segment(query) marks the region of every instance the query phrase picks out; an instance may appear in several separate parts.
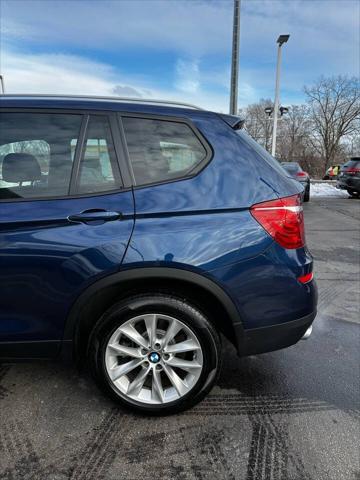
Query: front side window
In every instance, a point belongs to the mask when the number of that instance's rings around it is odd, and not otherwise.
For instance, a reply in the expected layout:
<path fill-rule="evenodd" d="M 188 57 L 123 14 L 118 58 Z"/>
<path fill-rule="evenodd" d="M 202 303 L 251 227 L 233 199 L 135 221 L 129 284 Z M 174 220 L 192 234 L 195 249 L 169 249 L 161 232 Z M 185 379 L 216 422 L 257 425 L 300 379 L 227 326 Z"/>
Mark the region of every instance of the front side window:
<path fill-rule="evenodd" d="M 207 156 L 207 151 L 193 131 L 188 125 L 180 122 L 161 120 L 126 117 L 122 118 L 130 160 L 137 185 L 144 185 L 188 176 Z"/>
<path fill-rule="evenodd" d="M 82 115 L 70 114 L 44 113 L 22 113 L 0 112 L 0 199 L 12 199 L 63 196 L 68 194 L 73 161 L 73 156 L 71 150 L 71 139 L 78 138 L 82 119 Z"/>

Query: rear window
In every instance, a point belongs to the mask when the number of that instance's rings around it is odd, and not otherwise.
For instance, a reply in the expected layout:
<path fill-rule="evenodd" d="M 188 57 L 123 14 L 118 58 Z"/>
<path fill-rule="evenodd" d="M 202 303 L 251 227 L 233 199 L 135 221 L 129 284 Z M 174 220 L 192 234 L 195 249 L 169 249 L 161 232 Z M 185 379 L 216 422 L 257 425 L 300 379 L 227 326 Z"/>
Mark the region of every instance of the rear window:
<path fill-rule="evenodd" d="M 352 168 L 359 168 L 360 166 L 360 159 L 351 159 L 342 166 L 342 171 L 343 169 Z"/>
<path fill-rule="evenodd" d="M 282 167 L 289 172 L 294 173 L 301 171 L 301 168 L 298 164 L 294 163 L 281 163 Z"/>
<path fill-rule="evenodd" d="M 82 115 L 70 114 L 1 112 L 0 117 L 0 199 L 9 199 L 43 197 L 62 196 L 68 193 L 73 162 L 73 156 L 71 150 L 71 139 L 78 137 L 82 119 Z"/>
<path fill-rule="evenodd" d="M 144 118 L 122 117 L 128 151 L 135 179 L 137 185 L 144 185 L 172 180 L 190 175 L 207 157 L 207 151 L 192 129 L 186 124 L 179 122 Z"/>

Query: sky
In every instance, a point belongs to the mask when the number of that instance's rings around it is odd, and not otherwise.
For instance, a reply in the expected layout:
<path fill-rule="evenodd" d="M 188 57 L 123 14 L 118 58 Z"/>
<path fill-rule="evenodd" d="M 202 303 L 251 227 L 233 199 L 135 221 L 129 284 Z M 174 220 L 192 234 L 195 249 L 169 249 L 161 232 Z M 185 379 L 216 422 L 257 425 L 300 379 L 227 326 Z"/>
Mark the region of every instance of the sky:
<path fill-rule="evenodd" d="M 229 107 L 229 94 L 233 4 L 231 0 L 0 0 L 0 73 L 4 75 L 7 93 L 51 93 L 95 95 L 112 95 L 189 102 L 212 110 L 227 112 Z M 360 75 L 360 36 L 359 32 L 360 12 L 360 0 L 241 0 L 239 107 L 244 107 L 261 99 L 274 97 L 277 39 L 279 34 L 290 34 L 290 40 L 283 47 L 281 82 L 281 102 L 284 106 L 304 102 L 303 86 L 313 84 L 321 75 Z"/>

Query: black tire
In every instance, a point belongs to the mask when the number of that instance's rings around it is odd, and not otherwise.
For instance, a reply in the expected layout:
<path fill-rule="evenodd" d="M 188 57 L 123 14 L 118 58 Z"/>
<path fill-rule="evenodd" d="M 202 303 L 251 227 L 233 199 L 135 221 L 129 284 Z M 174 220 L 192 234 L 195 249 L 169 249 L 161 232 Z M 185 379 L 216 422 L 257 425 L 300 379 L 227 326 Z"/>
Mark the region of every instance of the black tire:
<path fill-rule="evenodd" d="M 347 190 L 348 193 L 351 197 L 355 198 L 359 198 L 360 194 L 360 192 L 348 189 Z"/>
<path fill-rule="evenodd" d="M 155 415 L 165 415 L 182 411 L 193 406 L 204 398 L 217 380 L 220 373 L 221 363 L 221 346 L 219 334 L 204 314 L 185 300 L 166 293 L 150 293 L 136 295 L 122 300 L 111 307 L 98 321 L 89 339 L 88 356 L 88 361 L 91 373 L 101 390 L 116 402 L 126 407 L 141 413 Z M 105 362 L 105 352 L 108 341 L 117 328 L 129 319 L 145 313 L 158 313 L 171 316 L 179 320 L 189 327 L 196 336 L 201 345 L 203 357 L 203 369 L 197 382 L 187 394 L 173 402 L 155 405 L 138 402 L 128 397 L 124 397 L 111 380 L 107 372 Z"/>
<path fill-rule="evenodd" d="M 309 202 L 310 198 L 310 187 L 307 187 L 305 191 L 303 201 L 305 202 Z"/>

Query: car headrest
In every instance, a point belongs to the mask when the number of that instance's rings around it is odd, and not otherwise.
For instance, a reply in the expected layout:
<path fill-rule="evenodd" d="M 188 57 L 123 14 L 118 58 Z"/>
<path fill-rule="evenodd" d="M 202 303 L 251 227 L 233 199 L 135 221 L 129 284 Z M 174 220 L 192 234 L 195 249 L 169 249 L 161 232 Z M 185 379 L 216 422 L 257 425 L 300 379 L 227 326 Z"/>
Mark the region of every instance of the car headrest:
<path fill-rule="evenodd" d="M 3 159 L 2 168 L 2 177 L 4 181 L 11 183 L 18 183 L 22 182 L 40 180 L 41 178 L 41 171 L 40 166 L 37 160 L 33 155 L 25 153 L 11 153 L 6 155 Z"/>

